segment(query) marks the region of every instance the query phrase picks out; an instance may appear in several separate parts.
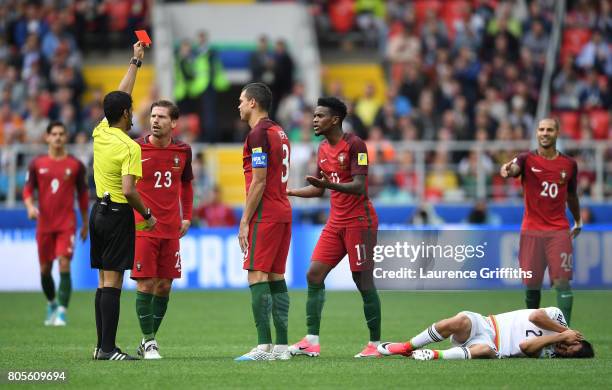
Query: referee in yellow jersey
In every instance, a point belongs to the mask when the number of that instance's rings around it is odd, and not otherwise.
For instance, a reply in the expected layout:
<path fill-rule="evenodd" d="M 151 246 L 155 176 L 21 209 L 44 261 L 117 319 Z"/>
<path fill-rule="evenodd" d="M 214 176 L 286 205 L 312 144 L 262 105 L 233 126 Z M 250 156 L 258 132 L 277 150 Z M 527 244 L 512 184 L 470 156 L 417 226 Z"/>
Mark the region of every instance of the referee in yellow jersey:
<path fill-rule="evenodd" d="M 115 343 L 120 309 L 120 298 L 124 271 L 132 268 L 134 259 L 135 241 L 135 222 L 132 208 L 141 214 L 146 222 L 145 230 L 153 229 L 156 219 L 142 201 L 135 187 L 136 181 L 142 177 L 141 154 L 140 146 L 127 135 L 132 125 L 132 100 L 131 96 L 137 72 L 144 56 L 144 44 L 137 42 L 133 47 L 134 54 L 128 69 L 117 90 L 106 95 L 103 102 L 105 117 L 93 131 L 93 166 L 97 200 L 90 214 L 90 232 L 91 240 L 90 253 L 91 267 L 99 270 L 99 281 L 95 299 L 95 308 L 97 335 L 97 345 L 94 351 L 94 360 L 138 360 L 118 349 Z"/>

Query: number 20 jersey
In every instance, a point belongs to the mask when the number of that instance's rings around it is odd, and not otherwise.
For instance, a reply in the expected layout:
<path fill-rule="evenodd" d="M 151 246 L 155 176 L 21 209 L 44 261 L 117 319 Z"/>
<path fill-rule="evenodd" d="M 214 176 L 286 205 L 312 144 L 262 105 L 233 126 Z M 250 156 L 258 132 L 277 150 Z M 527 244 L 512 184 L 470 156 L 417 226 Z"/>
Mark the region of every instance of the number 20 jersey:
<path fill-rule="evenodd" d="M 577 165 L 575 160 L 566 155 L 561 153 L 554 159 L 547 159 L 541 156 L 534 151 L 519 154 L 514 161 L 520 168 L 525 204 L 525 208 L 521 231 L 554 231 L 570 229 L 566 213 L 567 194 L 576 192 Z"/>
<path fill-rule="evenodd" d="M 154 230 L 150 231 L 137 231 L 137 236 L 145 236 L 168 239 L 175 239 L 179 238 L 182 217 L 180 200 L 181 196 L 182 183 L 193 180 L 192 164 L 192 152 L 190 146 L 182 142 L 173 139 L 167 147 L 157 147 L 150 143 L 148 135 L 136 141 L 141 146 L 142 178 L 137 182 L 136 187 L 145 205 L 151 209 L 152 213 L 158 220 Z M 143 220 L 139 213 L 135 212 L 136 223 Z"/>
<path fill-rule="evenodd" d="M 264 118 L 259 121 L 247 135 L 243 149 L 243 167 L 247 196 L 253 177 L 253 168 L 267 168 L 265 191 L 253 217 L 257 222 L 270 222 L 283 223 L 292 222 L 291 207 L 286 193 L 290 162 L 290 145 L 288 137 L 280 126 L 271 120 Z"/>

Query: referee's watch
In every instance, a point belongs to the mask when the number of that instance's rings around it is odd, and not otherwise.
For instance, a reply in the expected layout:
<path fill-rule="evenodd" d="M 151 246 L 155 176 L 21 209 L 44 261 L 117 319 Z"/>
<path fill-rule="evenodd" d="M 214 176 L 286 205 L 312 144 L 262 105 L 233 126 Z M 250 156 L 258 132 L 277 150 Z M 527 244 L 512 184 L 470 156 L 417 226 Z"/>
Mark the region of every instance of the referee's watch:
<path fill-rule="evenodd" d="M 152 214 L 150 208 L 146 208 L 146 211 L 144 215 L 143 216 L 144 220 L 149 220 L 152 216 Z"/>
<path fill-rule="evenodd" d="M 133 57 L 130 62 L 130 64 L 132 64 L 136 65 L 137 68 L 140 68 L 142 65 L 142 61 L 136 57 Z"/>

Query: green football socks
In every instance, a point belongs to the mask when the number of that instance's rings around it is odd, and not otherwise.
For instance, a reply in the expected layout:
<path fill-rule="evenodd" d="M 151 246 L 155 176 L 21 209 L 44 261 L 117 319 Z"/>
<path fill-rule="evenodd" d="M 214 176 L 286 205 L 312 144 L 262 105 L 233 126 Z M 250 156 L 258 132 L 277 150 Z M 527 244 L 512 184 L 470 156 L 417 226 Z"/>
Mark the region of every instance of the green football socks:
<path fill-rule="evenodd" d="M 152 302 L 153 326 L 153 333 L 156 334 L 159 329 L 166 312 L 169 300 L 169 297 L 165 297 L 153 295 Z"/>
<path fill-rule="evenodd" d="M 306 308 L 306 313 L 307 333 L 310 335 L 319 335 L 321 319 L 321 316 L 325 300 L 325 284 L 316 284 L 308 283 L 308 288 Z"/>
<path fill-rule="evenodd" d="M 367 291 L 360 291 L 362 296 L 364 306 L 363 308 L 365 317 L 370 334 L 370 341 L 380 341 L 381 333 L 381 306 L 379 297 L 375 288 Z"/>
<path fill-rule="evenodd" d="M 272 303 L 270 284 L 267 282 L 261 282 L 250 285 L 252 309 L 258 336 L 258 344 L 271 344 L 272 342 L 270 323 L 270 315 Z"/>
<path fill-rule="evenodd" d="M 137 291 L 136 296 L 136 310 L 140 326 L 143 336 L 145 340 L 149 340 L 154 338 L 154 331 L 153 308 L 152 306 L 153 294 Z"/>
<path fill-rule="evenodd" d="M 60 281 L 58 291 L 58 302 L 60 306 L 67 308 L 70 299 L 72 287 L 71 280 L 71 275 L 69 271 L 64 273 L 60 273 Z"/>
<path fill-rule="evenodd" d="M 536 290 L 529 289 L 525 290 L 525 299 L 526 307 L 529 309 L 538 309 L 540 306 L 541 294 L 541 290 Z"/>
<path fill-rule="evenodd" d="M 276 345 L 288 345 L 288 320 L 290 301 L 285 280 L 270 281 L 269 284 L 272 300 L 272 315 L 273 321 L 276 331 Z"/>
<path fill-rule="evenodd" d="M 44 294 L 49 302 L 53 302 L 55 299 L 55 287 L 53 278 L 51 274 L 52 273 L 46 274 L 42 274 L 41 272 L 41 283 L 43 291 Z"/>
<path fill-rule="evenodd" d="M 571 314 L 573 302 L 573 293 L 570 287 L 568 286 L 566 287 L 556 287 L 557 297 L 557 306 L 562 312 L 567 322 L 568 327 L 570 324 L 571 318 Z"/>

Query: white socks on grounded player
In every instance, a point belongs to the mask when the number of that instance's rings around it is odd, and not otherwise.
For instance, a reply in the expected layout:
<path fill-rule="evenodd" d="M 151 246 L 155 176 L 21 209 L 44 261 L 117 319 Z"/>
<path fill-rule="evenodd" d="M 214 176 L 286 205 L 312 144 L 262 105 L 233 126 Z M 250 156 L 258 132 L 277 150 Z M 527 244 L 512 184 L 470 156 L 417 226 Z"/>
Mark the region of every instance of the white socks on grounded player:
<path fill-rule="evenodd" d="M 307 342 L 313 345 L 319 345 L 319 335 L 313 335 L 307 334 L 306 337 Z"/>
<path fill-rule="evenodd" d="M 371 344 L 375 346 L 376 347 L 378 347 L 379 346 L 381 342 L 379 341 L 369 341 L 369 344 Z"/>
<path fill-rule="evenodd" d="M 471 359 L 471 354 L 468 348 L 462 347 L 454 347 L 446 350 L 438 351 L 439 355 L 438 359 L 451 360 L 464 360 Z"/>
<path fill-rule="evenodd" d="M 445 338 L 441 336 L 435 328 L 435 323 L 429 327 L 422 332 L 411 339 L 410 342 L 414 349 L 420 348 L 431 343 L 443 341 Z"/>

